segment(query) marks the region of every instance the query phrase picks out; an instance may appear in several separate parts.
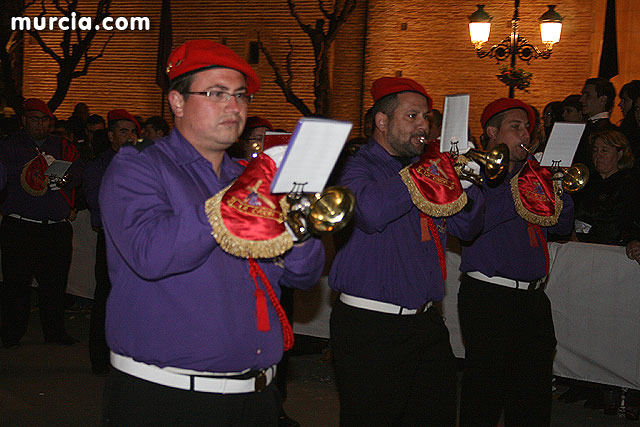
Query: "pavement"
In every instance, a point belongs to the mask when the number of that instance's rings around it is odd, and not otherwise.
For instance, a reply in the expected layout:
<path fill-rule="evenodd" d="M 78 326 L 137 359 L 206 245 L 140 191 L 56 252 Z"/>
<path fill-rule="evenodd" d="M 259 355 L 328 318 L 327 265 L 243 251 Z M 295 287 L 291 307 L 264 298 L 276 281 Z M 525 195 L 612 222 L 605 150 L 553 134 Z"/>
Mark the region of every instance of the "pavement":
<path fill-rule="evenodd" d="M 67 330 L 81 342 L 71 346 L 44 344 L 36 308 L 32 313 L 28 332 L 19 347 L 8 349 L 0 348 L 0 426 L 100 426 L 102 395 L 106 377 L 92 375 L 88 354 L 89 313 L 87 309 L 75 307 L 67 312 Z M 297 346 L 290 360 L 288 384 L 288 397 L 285 408 L 289 416 L 296 420 L 304 427 L 338 427 L 339 403 L 332 366 L 323 356 L 327 346 L 327 341 L 298 335 Z M 558 427 L 621 426 L 640 427 L 640 422 L 606 415 L 602 411 L 584 408 L 583 401 L 569 404 L 557 400 L 558 396 L 567 389 L 567 385 L 558 385 L 554 397 L 551 426 Z"/>

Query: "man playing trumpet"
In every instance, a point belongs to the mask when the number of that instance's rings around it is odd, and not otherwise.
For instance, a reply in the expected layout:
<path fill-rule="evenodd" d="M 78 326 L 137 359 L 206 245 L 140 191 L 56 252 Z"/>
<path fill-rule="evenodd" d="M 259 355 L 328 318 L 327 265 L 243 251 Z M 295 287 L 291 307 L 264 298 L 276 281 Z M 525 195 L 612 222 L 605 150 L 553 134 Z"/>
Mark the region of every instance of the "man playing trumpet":
<path fill-rule="evenodd" d="M 454 426 L 456 418 L 456 366 L 446 326 L 435 304 L 443 299 L 446 271 L 444 259 L 447 232 L 468 240 L 478 234 L 483 219 L 484 198 L 480 189 L 474 186 L 465 193 L 455 173 L 449 153 L 440 154 L 438 143 L 425 143 L 432 100 L 420 84 L 411 79 L 384 77 L 375 81 L 372 86 L 374 126 L 373 136 L 345 165 L 339 182 L 353 191 L 357 200 L 352 235 L 336 256 L 329 277 L 330 287 L 342 293 L 331 313 L 331 337 L 340 401 L 340 425 L 346 427 L 404 425 L 427 426 Z"/>
<path fill-rule="evenodd" d="M 490 103 L 483 111 L 481 120 L 488 143 L 486 148 L 491 149 L 501 143 L 506 144 L 510 155 L 507 178 L 496 185 L 487 187 L 486 209 L 482 233 L 470 242 L 462 245 L 462 259 L 460 269 L 464 272 L 458 296 L 460 322 L 465 345 L 465 368 L 462 386 L 460 426 L 495 426 L 504 410 L 506 425 L 548 425 L 550 420 L 552 363 L 556 343 L 549 300 L 543 290 L 549 270 L 549 259 L 546 236 L 550 231 L 560 234 L 569 233 L 573 223 L 573 203 L 569 196 L 560 192 L 552 182 L 550 170 L 541 167 L 529 154 L 530 135 L 533 128 L 534 115 L 530 106 L 520 100 L 503 98 Z"/>
<path fill-rule="evenodd" d="M 104 403 L 104 425 L 199 425 L 272 426 L 277 424 L 281 401 L 272 378 L 285 347 L 291 346 L 293 334 L 277 299 L 281 286 L 309 288 L 320 276 L 324 260 L 322 244 L 315 238 L 294 247 L 282 224 L 282 213 L 267 190 L 275 170 L 275 161 L 265 155 L 243 168 L 225 153 L 243 131 L 249 102 L 260 84 L 254 69 L 227 47 L 207 40 L 191 40 L 176 48 L 170 56 L 167 69 L 171 83 L 168 98 L 176 123 L 172 133 L 149 144 L 124 147 L 114 156 L 100 187 L 100 203 L 106 239 L 109 273 L 113 286 L 107 303 L 106 332 L 113 367 L 106 385 Z M 227 223 L 227 247 L 213 237 L 210 211 L 217 209 Z M 232 255 L 228 250 L 242 246 L 267 254 L 259 260 Z M 275 243 L 248 241 L 269 232 Z"/>

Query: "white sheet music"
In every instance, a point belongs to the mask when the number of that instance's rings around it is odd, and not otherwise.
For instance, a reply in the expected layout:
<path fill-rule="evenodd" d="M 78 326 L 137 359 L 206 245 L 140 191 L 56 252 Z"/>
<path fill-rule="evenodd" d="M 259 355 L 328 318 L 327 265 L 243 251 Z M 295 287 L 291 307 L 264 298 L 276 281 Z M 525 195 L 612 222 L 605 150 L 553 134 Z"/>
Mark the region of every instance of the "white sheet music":
<path fill-rule="evenodd" d="M 457 141 L 457 147 L 460 152 L 466 152 L 468 145 L 468 122 L 470 95 L 468 94 L 445 95 L 443 116 L 442 131 L 440 139 L 440 152 L 449 152 L 453 141 Z"/>
<path fill-rule="evenodd" d="M 353 125 L 349 122 L 317 118 L 301 118 L 298 123 L 292 135 L 282 163 L 277 172 L 271 187 L 271 193 L 288 193 L 293 190 L 296 184 L 303 185 L 302 192 L 321 192 L 324 188 L 349 134 Z"/>
<path fill-rule="evenodd" d="M 578 145 L 585 128 L 585 123 L 574 123 L 556 122 L 553 127 L 549 138 L 540 164 L 545 167 L 552 166 L 570 167 Z"/>
<path fill-rule="evenodd" d="M 50 176 L 56 178 L 62 178 L 69 168 L 71 166 L 72 162 L 61 160 L 54 160 L 49 166 L 45 172 L 45 176 Z"/>

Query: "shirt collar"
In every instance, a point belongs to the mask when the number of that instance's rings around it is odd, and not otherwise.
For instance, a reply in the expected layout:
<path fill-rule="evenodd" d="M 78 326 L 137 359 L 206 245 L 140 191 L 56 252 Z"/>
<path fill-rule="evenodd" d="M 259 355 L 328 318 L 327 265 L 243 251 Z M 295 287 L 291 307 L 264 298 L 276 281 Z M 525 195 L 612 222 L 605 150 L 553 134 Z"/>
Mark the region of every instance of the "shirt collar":
<path fill-rule="evenodd" d="M 178 163 L 183 165 L 194 162 L 203 157 L 197 151 L 182 135 L 175 126 L 168 137 L 168 142 L 167 146 L 171 149 L 174 158 Z"/>
<path fill-rule="evenodd" d="M 610 113 L 605 111 L 606 112 L 601 112 L 592 116 L 587 120 L 591 121 L 596 121 L 602 119 L 607 119 L 610 117 Z"/>
<path fill-rule="evenodd" d="M 171 150 L 173 157 L 179 165 L 184 165 L 199 161 L 204 161 L 212 167 L 209 161 L 204 158 L 179 131 L 175 126 L 168 137 L 163 137 L 168 139 L 167 147 Z M 225 153 L 221 164 L 220 173 L 220 182 L 229 182 L 237 177 L 243 171 L 244 167 L 232 159 Z"/>

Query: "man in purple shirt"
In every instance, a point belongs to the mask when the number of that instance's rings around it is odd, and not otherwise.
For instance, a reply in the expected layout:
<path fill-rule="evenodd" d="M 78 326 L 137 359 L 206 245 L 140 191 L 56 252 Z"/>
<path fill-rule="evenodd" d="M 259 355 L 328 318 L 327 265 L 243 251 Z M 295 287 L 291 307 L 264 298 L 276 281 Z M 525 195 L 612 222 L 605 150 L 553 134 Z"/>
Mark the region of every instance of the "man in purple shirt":
<path fill-rule="evenodd" d="M 108 112 L 108 135 L 111 146 L 86 164 L 83 173 L 83 187 L 87 203 L 90 210 L 92 228 L 98 233 L 96 245 L 96 259 L 94 271 L 96 284 L 91 313 L 89 336 L 89 352 L 93 373 L 99 375 L 106 374 L 109 370 L 109 351 L 105 336 L 105 319 L 106 303 L 111 287 L 107 270 L 106 248 L 104 232 L 100 216 L 99 193 L 101 181 L 113 157 L 120 148 L 127 143 L 135 144 L 141 128 L 134 117 L 125 109 L 115 109 Z"/>
<path fill-rule="evenodd" d="M 573 223 L 573 202 L 567 194 L 558 197 L 559 189 L 551 185 L 550 172 L 540 166 L 528 153 L 534 117 L 532 108 L 521 100 L 502 98 L 486 106 L 481 119 L 488 142 L 486 148 L 491 149 L 501 143 L 508 145 L 510 157 L 507 179 L 487 189 L 486 210 L 482 234 L 467 244 L 462 244 L 462 259 L 460 269 L 464 272 L 458 296 L 460 324 L 465 344 L 465 361 L 462 385 L 460 426 L 495 426 L 504 410 L 506 425 L 548 425 L 550 420 L 552 363 L 556 342 L 549 300 L 544 292 L 545 278 L 550 267 L 546 238 L 547 232 L 568 233 Z"/>
<path fill-rule="evenodd" d="M 67 141 L 49 133 L 49 122 L 54 118 L 46 103 L 38 98 L 25 99 L 22 120 L 23 130 L 0 141 L 0 189 L 5 190 L 0 206 L 3 218 L 0 228 L 0 245 L 2 252 L 3 281 L 0 285 L 1 339 L 5 347 L 17 346 L 27 330 L 30 308 L 30 288 L 34 277 L 38 284 L 39 312 L 45 342 L 66 345 L 74 344 L 76 340 L 67 334 L 64 324 L 64 300 L 72 250 L 72 228 L 69 220 L 75 200 L 75 189 L 80 180 L 77 161 L 67 170 L 70 180 L 62 188 L 51 181 L 45 174 L 49 164 L 56 160 L 74 162 L 78 157 L 77 149 Z"/>
<path fill-rule="evenodd" d="M 424 87 L 411 79 L 382 77 L 372 85 L 374 127 L 373 136 L 345 165 L 339 182 L 353 191 L 357 201 L 352 235 L 336 255 L 329 276 L 330 286 L 341 294 L 331 313 L 331 343 L 334 356 L 340 401 L 340 426 L 404 425 L 427 426 L 454 426 L 456 418 L 456 363 L 449 341 L 448 331 L 435 303 L 440 302 L 444 294 L 444 249 L 447 232 L 471 240 L 481 229 L 485 201 L 479 188 L 473 187 L 467 191 L 467 204 L 453 216 L 431 218 L 418 210 L 400 173 L 408 168 L 423 165 L 424 139 L 429 131 L 428 116 L 432 102 Z"/>
<path fill-rule="evenodd" d="M 223 251 L 212 235 L 212 227 L 205 211 L 205 203 L 235 181 L 245 170 L 225 153 L 243 131 L 249 102 L 259 87 L 259 79 L 248 64 L 227 47 L 207 40 L 192 40 L 181 45 L 170 55 L 167 68 L 171 83 L 168 98 L 174 117 L 175 127 L 170 134 L 145 147 L 122 147 L 112 161 L 103 179 L 100 191 L 100 203 L 107 247 L 108 266 L 112 287 L 107 304 L 106 331 L 112 366 L 105 390 L 104 422 L 108 425 L 220 425 L 253 426 L 277 425 L 280 406 L 276 386 L 272 382 L 276 365 L 283 355 L 283 330 L 273 302 L 269 299 L 258 306 L 257 295 L 265 290 L 250 277 L 257 264 Z M 323 248 L 318 239 L 311 239 L 302 244 L 296 244 L 281 257 L 256 260 L 278 297 L 282 286 L 308 288 L 318 280 L 324 261 Z"/>

